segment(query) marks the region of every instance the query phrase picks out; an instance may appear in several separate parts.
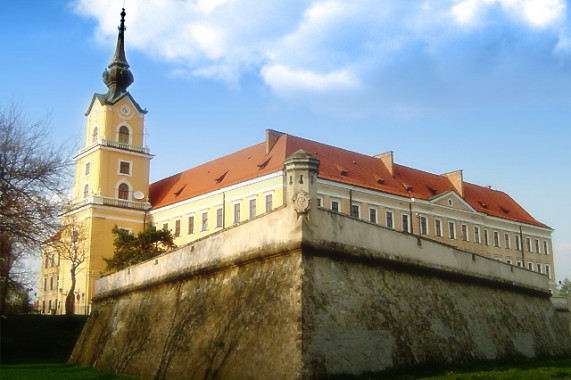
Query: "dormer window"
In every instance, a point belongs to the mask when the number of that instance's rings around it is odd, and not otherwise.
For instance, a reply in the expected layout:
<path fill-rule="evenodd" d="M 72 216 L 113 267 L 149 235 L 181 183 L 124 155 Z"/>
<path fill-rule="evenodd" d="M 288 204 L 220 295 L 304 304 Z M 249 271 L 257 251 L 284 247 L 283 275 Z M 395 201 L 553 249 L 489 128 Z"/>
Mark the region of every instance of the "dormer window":
<path fill-rule="evenodd" d="M 129 143 L 129 128 L 126 126 L 124 125 L 120 127 L 119 131 L 119 135 L 118 139 L 120 143 L 130 144 Z"/>

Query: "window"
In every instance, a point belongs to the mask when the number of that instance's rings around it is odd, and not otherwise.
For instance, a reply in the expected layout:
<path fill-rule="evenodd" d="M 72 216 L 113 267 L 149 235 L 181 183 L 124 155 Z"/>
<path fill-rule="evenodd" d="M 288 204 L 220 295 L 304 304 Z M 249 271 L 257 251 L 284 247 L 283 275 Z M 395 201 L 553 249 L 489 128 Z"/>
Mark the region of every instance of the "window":
<path fill-rule="evenodd" d="M 538 273 L 542 273 L 542 265 L 539 263 L 536 264 L 537 271 Z"/>
<path fill-rule="evenodd" d="M 549 278 L 551 279 L 551 273 L 550 266 L 549 264 L 545 264 L 545 273 L 548 277 Z"/>
<path fill-rule="evenodd" d="M 484 232 L 484 242 L 487 247 L 489 245 L 489 241 L 488 230 L 485 229 Z"/>
<path fill-rule="evenodd" d="M 120 143 L 129 144 L 129 128 L 126 126 L 124 125 L 120 127 L 119 132 L 119 136 L 118 140 Z"/>
<path fill-rule="evenodd" d="M 86 162 L 88 163 L 85 163 L 84 168 L 84 175 L 87 176 L 90 174 L 90 162 Z"/>
<path fill-rule="evenodd" d="M 337 201 L 332 200 L 331 203 L 331 210 L 336 212 L 340 212 L 339 202 Z"/>
<path fill-rule="evenodd" d="M 528 262 L 528 268 L 529 270 L 533 270 L 533 263 L 532 262 Z"/>
<path fill-rule="evenodd" d="M 385 215 L 386 223 L 386 227 L 390 228 L 394 228 L 393 216 L 393 212 L 391 211 L 386 211 Z"/>
<path fill-rule="evenodd" d="M 405 232 L 409 232 L 409 215 L 405 213 L 403 214 L 402 215 L 402 231 Z"/>
<path fill-rule="evenodd" d="M 46 253 L 45 262 L 45 268 L 48 268 L 49 266 L 49 257 Z"/>
<path fill-rule="evenodd" d="M 98 129 L 99 128 L 95 127 L 92 132 L 92 143 L 93 143 L 97 142 L 98 138 Z"/>
<path fill-rule="evenodd" d="M 545 255 L 549 254 L 548 245 L 548 243 L 545 239 L 543 242 L 543 252 Z"/>
<path fill-rule="evenodd" d="M 167 221 L 166 223 L 163 223 L 162 230 L 167 231 L 169 230 L 169 226 Z"/>
<path fill-rule="evenodd" d="M 510 239 L 510 237 L 508 233 L 504 233 L 504 237 L 505 247 L 506 249 L 510 249 L 511 244 Z"/>
<path fill-rule="evenodd" d="M 128 200 L 129 198 L 129 186 L 125 183 L 121 183 L 118 188 L 118 198 L 121 199 Z"/>
<path fill-rule="evenodd" d="M 441 237 L 443 236 L 442 231 L 442 223 L 440 219 L 435 219 L 435 233 L 437 237 Z"/>
<path fill-rule="evenodd" d="M 175 228 L 174 237 L 178 237 L 180 236 L 181 228 L 181 223 L 180 219 L 176 220 L 175 221 Z"/>
<path fill-rule="evenodd" d="M 523 262 L 524 261 L 518 260 L 517 261 L 517 266 L 521 268 L 522 268 L 524 267 Z"/>
<path fill-rule="evenodd" d="M 519 251 L 520 249 L 521 251 L 521 242 L 520 237 L 517 233 L 515 236 L 515 249 Z"/>
<path fill-rule="evenodd" d="M 188 219 L 188 234 L 193 234 L 194 232 L 194 216 L 189 216 Z"/>
<path fill-rule="evenodd" d="M 203 212 L 201 216 L 202 216 L 201 231 L 207 231 L 208 229 L 208 212 Z"/>
<path fill-rule="evenodd" d="M 233 219 L 234 223 L 239 223 L 240 221 L 240 203 L 235 203 L 233 207 L 234 211 L 234 217 Z"/>
<path fill-rule="evenodd" d="M 271 194 L 267 194 L 265 197 L 265 211 L 268 212 L 272 210 L 273 208 L 273 195 Z"/>
<path fill-rule="evenodd" d="M 48 303 L 48 312 L 52 313 L 51 312 L 52 306 L 52 300 L 49 300 Z"/>
<path fill-rule="evenodd" d="M 249 202 L 249 217 L 250 219 L 255 217 L 256 215 L 256 199 L 250 199 Z"/>
<path fill-rule="evenodd" d="M 89 184 L 85 184 L 83 191 L 83 198 L 85 198 L 89 197 Z"/>
<path fill-rule="evenodd" d="M 455 222 L 451 222 L 453 221 L 449 222 L 449 238 L 452 239 L 456 239 L 455 226 Z"/>
<path fill-rule="evenodd" d="M 499 238 L 499 233 L 498 231 L 494 231 L 493 233 L 494 245 L 496 247 L 500 247 Z"/>
<path fill-rule="evenodd" d="M 369 221 L 376 224 L 377 222 L 377 210 L 374 208 L 370 208 L 369 211 Z"/>
<path fill-rule="evenodd" d="M 53 290 L 53 277 L 50 277 L 50 290 Z"/>
<path fill-rule="evenodd" d="M 223 208 L 218 208 L 216 211 L 216 227 L 218 228 L 222 228 L 223 226 Z"/>
<path fill-rule="evenodd" d="M 466 224 L 462 224 L 461 226 L 461 230 L 462 240 L 464 241 L 468 241 L 468 226 Z"/>
<path fill-rule="evenodd" d="M 120 161 L 119 166 L 119 173 L 121 174 L 130 175 L 131 173 L 130 166 L 130 162 L 122 161 Z"/>
<path fill-rule="evenodd" d="M 481 243 L 480 236 L 480 228 L 476 226 L 474 228 L 474 241 L 479 244 Z"/>
<path fill-rule="evenodd" d="M 47 291 L 47 277 L 45 277 L 44 280 L 44 291 Z"/>
<path fill-rule="evenodd" d="M 420 216 L 419 221 L 420 227 L 420 231 L 421 235 L 428 235 L 428 231 L 427 218 L 424 216 Z"/>
<path fill-rule="evenodd" d="M 360 216 L 360 209 L 359 205 L 357 205 L 353 204 L 352 206 L 351 204 L 351 216 L 357 218 L 361 217 Z"/>
<path fill-rule="evenodd" d="M 317 205 L 318 207 L 322 207 L 322 200 L 321 198 L 317 198 Z"/>
<path fill-rule="evenodd" d="M 531 252 L 531 240 L 528 236 L 526 239 L 526 247 L 528 252 Z"/>
<path fill-rule="evenodd" d="M 54 267 L 55 265 L 55 254 L 52 254 L 50 258 L 50 261 L 51 265 L 49 266 Z"/>
<path fill-rule="evenodd" d="M 507 259 L 506 262 L 508 264 L 512 265 L 512 260 L 511 259 Z"/>
<path fill-rule="evenodd" d="M 534 240 L 535 246 L 535 252 L 537 253 L 541 253 L 540 250 L 540 243 L 538 239 L 536 239 Z"/>

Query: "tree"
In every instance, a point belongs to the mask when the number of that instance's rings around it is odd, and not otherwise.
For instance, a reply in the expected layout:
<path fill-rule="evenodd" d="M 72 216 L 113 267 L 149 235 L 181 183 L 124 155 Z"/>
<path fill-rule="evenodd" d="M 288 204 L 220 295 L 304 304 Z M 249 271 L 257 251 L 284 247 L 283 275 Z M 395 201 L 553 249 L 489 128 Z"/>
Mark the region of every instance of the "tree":
<path fill-rule="evenodd" d="M 65 311 L 66 315 L 71 315 L 75 313 L 75 291 L 77 279 L 77 275 L 80 270 L 80 266 L 86 259 L 89 252 L 89 241 L 87 235 L 87 228 L 86 221 L 79 222 L 73 219 L 67 221 L 53 239 L 51 244 L 56 251 L 63 263 L 69 263 L 69 270 L 71 282 L 71 286 L 67 294 L 65 302 Z"/>
<path fill-rule="evenodd" d="M 569 296 L 567 295 L 571 294 L 571 280 L 568 278 L 563 279 L 565 280 L 559 281 L 559 295 L 562 296 Z"/>
<path fill-rule="evenodd" d="M 61 197 L 68 177 L 66 173 L 70 162 L 64 154 L 66 150 L 50 144 L 46 122 L 29 123 L 16 106 L 10 106 L 0 112 L 0 241 L 0 313 L 4 312 L 5 301 L 9 288 L 14 280 L 11 273 L 17 252 L 28 252 L 37 247 L 57 230 L 58 224 L 57 216 L 61 208 Z"/>
<path fill-rule="evenodd" d="M 115 226 L 112 233 L 115 235 L 114 244 L 115 250 L 112 258 L 104 258 L 107 265 L 106 270 L 109 271 L 122 269 L 139 262 L 145 261 L 171 249 L 176 247 L 173 241 L 173 237 L 170 231 L 166 230 L 158 230 L 151 224 L 147 224 L 144 230 L 136 236 L 128 231 Z"/>

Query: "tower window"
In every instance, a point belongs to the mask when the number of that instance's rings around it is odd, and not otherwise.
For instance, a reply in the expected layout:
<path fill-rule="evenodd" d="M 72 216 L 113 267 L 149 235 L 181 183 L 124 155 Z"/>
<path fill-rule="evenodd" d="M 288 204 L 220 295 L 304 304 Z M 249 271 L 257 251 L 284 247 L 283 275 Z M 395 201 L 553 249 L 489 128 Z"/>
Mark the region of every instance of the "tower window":
<path fill-rule="evenodd" d="M 85 184 L 83 191 L 83 198 L 87 198 L 89 195 L 89 184 Z"/>
<path fill-rule="evenodd" d="M 88 163 L 85 163 L 84 170 L 84 175 L 87 176 L 90 174 L 90 162 L 86 162 Z"/>
<path fill-rule="evenodd" d="M 131 174 L 130 167 L 130 162 L 122 161 L 120 161 L 119 170 L 120 174 L 124 174 L 129 175 Z"/>
<path fill-rule="evenodd" d="M 128 127 L 123 125 L 123 126 L 120 127 L 119 132 L 119 142 L 122 143 L 129 144 L 129 129 Z"/>
<path fill-rule="evenodd" d="M 129 198 L 129 186 L 125 183 L 121 183 L 118 188 L 118 198 L 121 199 L 128 200 Z"/>
<path fill-rule="evenodd" d="M 98 129 L 99 128 L 95 127 L 92 132 L 92 143 L 93 143 L 97 142 L 98 138 Z"/>

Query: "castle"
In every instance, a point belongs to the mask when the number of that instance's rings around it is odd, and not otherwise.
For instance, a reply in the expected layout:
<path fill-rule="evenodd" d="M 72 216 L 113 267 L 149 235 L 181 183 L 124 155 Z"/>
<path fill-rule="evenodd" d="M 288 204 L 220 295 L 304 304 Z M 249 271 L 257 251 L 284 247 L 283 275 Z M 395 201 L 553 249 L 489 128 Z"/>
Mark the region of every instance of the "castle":
<path fill-rule="evenodd" d="M 267 129 L 263 142 L 153 183 L 149 184 L 149 168 L 152 155 L 144 140 L 146 110 L 139 105 L 127 89 L 134 79 L 125 55 L 125 28 L 123 11 L 114 56 L 103 76 L 108 93 L 94 95 L 86 113 L 85 143 L 75 157 L 75 183 L 72 207 L 63 215 L 64 225 L 75 225 L 75 233 L 59 233 L 44 245 L 41 264 L 40 307 L 42 313 L 65 313 L 65 299 L 71 286 L 69 269 L 72 264 L 58 249 L 56 242 L 69 239 L 76 250 L 80 243 L 83 256 L 77 266 L 74 313 L 89 314 L 94 293 L 94 284 L 106 267 L 103 258 L 113 256 L 113 236 L 111 230 L 116 226 L 137 234 L 148 221 L 157 227 L 172 230 L 177 246 L 183 246 L 234 226 L 250 221 L 287 205 L 289 201 L 286 190 L 292 179 L 287 176 L 284 164 L 291 155 L 302 150 L 320 163 L 315 182 L 314 206 L 349 216 L 357 220 L 441 243 L 544 275 L 552 292 L 556 289 L 555 272 L 550 227 L 536 220 L 506 193 L 463 181 L 462 170 L 439 175 L 400 165 L 394 161 L 393 152 L 370 156 Z"/>

